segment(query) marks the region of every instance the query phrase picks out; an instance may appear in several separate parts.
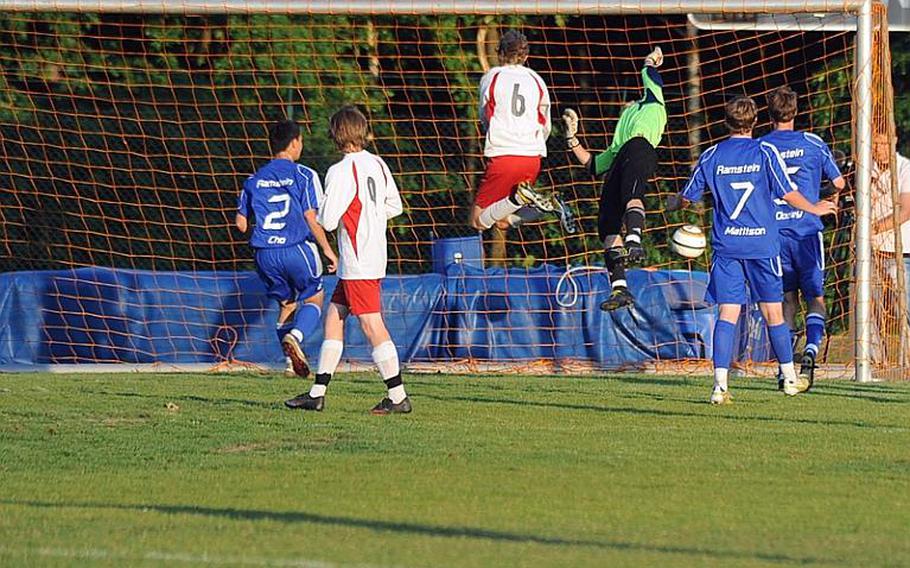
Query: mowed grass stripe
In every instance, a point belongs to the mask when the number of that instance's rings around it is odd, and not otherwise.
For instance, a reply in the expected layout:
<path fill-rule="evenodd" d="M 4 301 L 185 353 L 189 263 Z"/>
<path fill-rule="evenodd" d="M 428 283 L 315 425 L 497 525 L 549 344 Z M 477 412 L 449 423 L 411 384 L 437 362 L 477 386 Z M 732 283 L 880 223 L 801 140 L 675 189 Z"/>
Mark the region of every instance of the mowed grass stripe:
<path fill-rule="evenodd" d="M 0 539 L 2 564 L 43 564 L 30 550 L 104 550 L 108 562 L 168 563 L 167 554 L 224 563 L 308 561 L 330 565 L 427 566 L 764 565 L 910 565 L 908 541 L 910 478 L 910 385 L 823 382 L 809 395 L 786 400 L 770 381 L 736 380 L 732 384 L 735 405 L 715 409 L 706 403 L 710 385 L 706 379 L 635 376 L 591 377 L 405 376 L 416 410 L 410 416 L 372 417 L 366 412 L 384 394 L 381 382 L 371 374 L 340 375 L 333 381 L 324 413 L 306 414 L 285 410 L 280 401 L 308 388 L 298 381 L 253 375 L 1 375 L 0 380 Z M 61 564 L 95 563 L 91 559 L 60 556 Z"/>

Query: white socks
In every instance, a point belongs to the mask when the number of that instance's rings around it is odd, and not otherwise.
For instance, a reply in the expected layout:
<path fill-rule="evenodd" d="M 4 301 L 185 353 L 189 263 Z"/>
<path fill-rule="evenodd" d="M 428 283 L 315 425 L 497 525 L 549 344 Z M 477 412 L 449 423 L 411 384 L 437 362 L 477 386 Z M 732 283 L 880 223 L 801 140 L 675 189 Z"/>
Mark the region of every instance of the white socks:
<path fill-rule="evenodd" d="M 397 404 L 403 401 L 407 396 L 400 375 L 400 365 L 397 350 L 393 342 L 387 341 L 373 348 L 372 355 L 374 362 L 377 366 L 382 377 L 388 388 L 389 396 L 393 403 Z"/>
<path fill-rule="evenodd" d="M 714 390 L 728 391 L 728 369 L 724 368 L 714 368 Z"/>
<path fill-rule="evenodd" d="M 329 377 L 334 373 L 340 361 L 343 350 L 343 342 L 338 340 L 326 339 L 321 345 L 317 370 L 317 382 L 320 375 L 329 375 Z M 315 383 L 311 386 L 310 397 L 320 397 L 325 395 L 327 388 L 327 384 L 321 384 Z"/>
<path fill-rule="evenodd" d="M 479 217 L 479 223 L 486 229 L 491 228 L 497 221 L 508 218 L 512 214 L 513 214 L 524 206 L 515 204 L 508 196 L 494 203 L 483 209 Z"/>

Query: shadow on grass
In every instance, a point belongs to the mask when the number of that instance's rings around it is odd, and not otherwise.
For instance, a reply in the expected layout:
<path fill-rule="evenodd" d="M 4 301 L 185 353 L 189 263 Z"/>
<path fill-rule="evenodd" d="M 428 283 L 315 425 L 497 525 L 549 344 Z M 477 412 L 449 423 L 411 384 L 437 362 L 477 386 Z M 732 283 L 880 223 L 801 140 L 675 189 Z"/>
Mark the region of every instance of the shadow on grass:
<path fill-rule="evenodd" d="M 283 408 L 281 401 L 275 401 L 273 402 L 231 398 L 207 397 L 195 395 L 177 394 L 144 394 L 136 392 L 119 392 L 100 390 L 81 389 L 80 393 L 95 395 L 129 398 L 151 399 L 163 402 L 183 401 L 184 402 L 200 402 L 209 404 L 224 405 L 238 405 L 271 409 L 276 409 Z"/>
<path fill-rule="evenodd" d="M 776 563 L 819 564 L 837 564 L 834 560 L 811 557 L 796 557 L 780 554 L 679 546 L 666 546 L 622 541 L 567 538 L 505 531 L 466 526 L 447 526 L 317 514 L 298 511 L 278 511 L 230 508 L 221 508 L 186 505 L 129 504 L 80 502 L 53 502 L 0 499 L 0 504 L 6 505 L 53 509 L 68 508 L 92 510 L 151 511 L 167 514 L 180 514 L 253 521 L 263 520 L 290 524 L 303 523 L 423 536 L 446 538 L 468 538 L 501 542 L 534 544 L 552 546 L 587 547 L 607 550 L 685 555 L 718 559 L 753 560 Z"/>
<path fill-rule="evenodd" d="M 805 425 L 840 426 L 875 429 L 882 428 L 904 428 L 903 425 L 874 424 L 858 421 L 828 420 L 820 420 L 804 418 L 787 418 L 775 416 L 745 416 L 728 414 L 722 409 L 704 413 L 686 412 L 657 409 L 647 409 L 613 406 L 602 406 L 554 402 L 541 402 L 529 400 L 517 400 L 501 398 L 491 398 L 471 396 L 441 396 L 424 393 L 419 398 L 446 401 L 455 401 L 486 404 L 499 404 L 531 407 L 552 408 L 568 410 L 576 410 L 623 414 L 686 418 L 708 418 L 744 422 L 753 421 L 757 422 L 786 423 Z M 702 402 L 688 401 L 689 404 L 708 407 L 707 401 Z"/>

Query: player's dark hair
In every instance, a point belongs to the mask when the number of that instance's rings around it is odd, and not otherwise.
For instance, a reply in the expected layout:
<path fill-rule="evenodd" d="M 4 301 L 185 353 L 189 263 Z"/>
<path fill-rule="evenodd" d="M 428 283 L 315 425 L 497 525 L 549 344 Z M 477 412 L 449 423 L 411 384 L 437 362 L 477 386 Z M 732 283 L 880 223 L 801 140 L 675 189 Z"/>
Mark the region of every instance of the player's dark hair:
<path fill-rule="evenodd" d="M 282 120 L 273 124 L 269 130 L 269 138 L 270 148 L 273 154 L 277 154 L 287 149 L 290 144 L 301 135 L 300 127 L 294 120 Z"/>
<path fill-rule="evenodd" d="M 509 30 L 501 37 L 498 48 L 499 65 L 509 65 L 522 64 L 527 59 L 529 52 L 529 46 L 528 41 L 524 34 L 516 30 Z"/>
<path fill-rule="evenodd" d="M 784 123 L 793 120 L 797 113 L 797 95 L 789 86 L 783 86 L 771 92 L 768 97 L 768 108 L 773 122 L 778 123 Z"/>
<path fill-rule="evenodd" d="M 338 150 L 344 150 L 349 147 L 364 148 L 371 140 L 368 121 L 365 115 L 354 106 L 348 105 L 333 114 L 330 119 L 330 135 Z"/>
<path fill-rule="evenodd" d="M 725 104 L 726 123 L 729 129 L 734 133 L 743 133 L 752 130 L 757 120 L 757 106 L 752 98 L 745 96 L 738 96 Z"/>

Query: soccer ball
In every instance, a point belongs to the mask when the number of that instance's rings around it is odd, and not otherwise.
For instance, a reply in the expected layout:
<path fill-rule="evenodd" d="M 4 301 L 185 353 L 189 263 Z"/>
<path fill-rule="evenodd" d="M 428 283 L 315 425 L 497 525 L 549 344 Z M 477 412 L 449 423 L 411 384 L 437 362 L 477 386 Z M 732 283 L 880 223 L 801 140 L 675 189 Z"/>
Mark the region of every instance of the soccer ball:
<path fill-rule="evenodd" d="M 671 249 L 676 253 L 686 258 L 696 258 L 704 253 L 706 246 L 706 236 L 700 227 L 689 224 L 678 228 L 673 234 L 671 240 Z"/>

